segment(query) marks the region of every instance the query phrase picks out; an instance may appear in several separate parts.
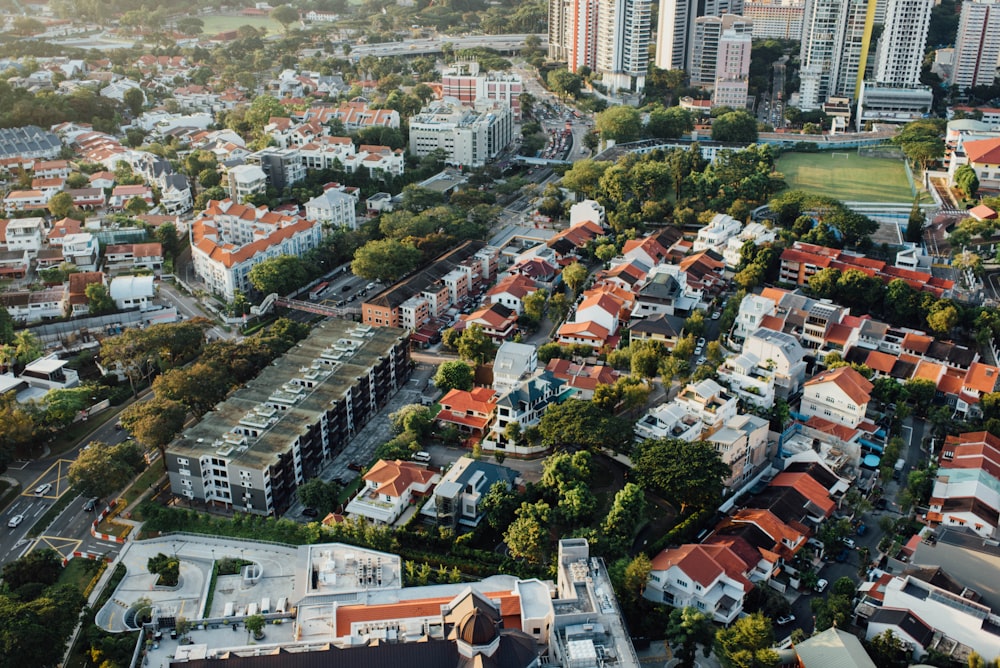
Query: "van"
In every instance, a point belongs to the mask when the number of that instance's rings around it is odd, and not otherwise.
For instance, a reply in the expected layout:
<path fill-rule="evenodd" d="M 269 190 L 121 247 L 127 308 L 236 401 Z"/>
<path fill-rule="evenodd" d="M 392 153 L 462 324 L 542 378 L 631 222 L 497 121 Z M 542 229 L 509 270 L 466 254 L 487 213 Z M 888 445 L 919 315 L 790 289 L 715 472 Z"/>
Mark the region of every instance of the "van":
<path fill-rule="evenodd" d="M 278 601 L 276 612 L 282 614 L 287 611 L 287 597 L 281 597 Z"/>
<path fill-rule="evenodd" d="M 234 602 L 228 602 L 225 604 L 223 616 L 227 618 L 233 616 L 234 610 Z"/>
<path fill-rule="evenodd" d="M 261 606 L 261 614 L 270 614 L 270 598 L 266 597 L 262 599 Z"/>
<path fill-rule="evenodd" d="M 424 463 L 428 463 L 432 460 L 430 454 L 424 451 L 420 451 L 415 453 L 412 457 L 413 461 Z"/>

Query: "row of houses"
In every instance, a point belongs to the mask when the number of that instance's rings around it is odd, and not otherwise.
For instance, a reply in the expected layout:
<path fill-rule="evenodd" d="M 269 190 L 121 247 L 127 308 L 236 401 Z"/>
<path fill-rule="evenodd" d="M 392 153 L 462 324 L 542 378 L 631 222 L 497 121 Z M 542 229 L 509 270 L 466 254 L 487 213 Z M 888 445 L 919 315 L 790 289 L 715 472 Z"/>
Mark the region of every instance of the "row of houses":
<path fill-rule="evenodd" d="M 26 324 L 55 318 L 83 316 L 90 312 L 90 300 L 86 293 L 87 286 L 97 284 L 106 287 L 116 306 L 121 310 L 136 309 L 145 310 L 151 306 L 156 295 L 156 287 L 153 276 L 121 276 L 110 278 L 101 271 L 81 271 L 70 275 L 64 284 L 39 290 L 12 290 L 0 292 L 0 303 L 15 321 Z"/>

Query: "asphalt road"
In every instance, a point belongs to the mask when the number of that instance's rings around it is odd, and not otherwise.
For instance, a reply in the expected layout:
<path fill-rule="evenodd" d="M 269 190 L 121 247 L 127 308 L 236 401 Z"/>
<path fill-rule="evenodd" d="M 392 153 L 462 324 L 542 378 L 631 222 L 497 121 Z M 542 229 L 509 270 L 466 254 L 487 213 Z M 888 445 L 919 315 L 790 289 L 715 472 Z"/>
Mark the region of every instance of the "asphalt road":
<path fill-rule="evenodd" d="M 114 429 L 114 419 L 99 428 L 75 448 L 58 456 L 48 456 L 35 460 L 12 463 L 4 475 L 17 480 L 22 485 L 22 492 L 0 516 L 0 563 L 9 563 L 33 549 L 52 548 L 64 555 L 77 551 L 89 551 L 103 554 L 117 552 L 118 544 L 94 539 L 89 532 L 95 513 L 82 510 L 86 499 L 79 497 L 71 502 L 49 527 L 45 528 L 37 539 L 31 540 L 26 536 L 39 518 L 64 494 L 72 493 L 67 477 L 70 464 L 89 441 L 100 441 L 113 444 L 126 440 L 128 433 Z M 19 514 L 24 515 L 24 520 L 16 529 L 6 526 L 12 517 Z M 52 487 L 41 496 L 35 495 L 34 490 L 45 483 Z"/>

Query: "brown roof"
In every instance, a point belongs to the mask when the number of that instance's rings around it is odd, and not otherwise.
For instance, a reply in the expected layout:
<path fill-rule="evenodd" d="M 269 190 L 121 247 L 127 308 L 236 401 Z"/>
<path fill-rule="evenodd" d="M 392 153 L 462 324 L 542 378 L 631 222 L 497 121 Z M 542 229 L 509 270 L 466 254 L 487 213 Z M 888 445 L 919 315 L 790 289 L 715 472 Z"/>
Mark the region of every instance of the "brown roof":
<path fill-rule="evenodd" d="M 810 386 L 822 383 L 831 382 L 835 384 L 857 404 L 867 403 L 870 399 L 870 394 L 874 386 L 857 371 L 847 365 L 831 371 L 824 372 L 807 381 L 805 385 Z"/>
<path fill-rule="evenodd" d="M 414 484 L 426 484 L 437 474 L 417 464 L 400 460 L 390 462 L 380 459 L 364 477 L 364 481 L 375 481 L 378 485 L 375 492 L 396 498 L 402 495 L 404 491 Z"/>

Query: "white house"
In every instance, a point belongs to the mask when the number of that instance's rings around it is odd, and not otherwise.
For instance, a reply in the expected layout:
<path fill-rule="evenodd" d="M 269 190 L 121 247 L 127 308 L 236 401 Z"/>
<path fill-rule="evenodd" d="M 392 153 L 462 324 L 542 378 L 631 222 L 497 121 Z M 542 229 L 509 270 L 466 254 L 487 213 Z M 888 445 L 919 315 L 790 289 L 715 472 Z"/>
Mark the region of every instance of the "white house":
<path fill-rule="evenodd" d="M 521 274 L 511 274 L 501 280 L 487 292 L 486 298 L 492 303 L 499 303 L 513 310 L 519 315 L 524 312 L 524 299 L 539 289 L 535 282 L 530 278 Z"/>
<path fill-rule="evenodd" d="M 82 271 L 96 271 L 98 267 L 98 262 L 100 249 L 98 239 L 91 233 L 82 232 L 67 235 L 63 237 L 61 247 L 64 261 L 72 264 Z"/>
<path fill-rule="evenodd" d="M 259 165 L 238 165 L 228 170 L 228 185 L 230 198 L 234 201 L 241 203 L 250 195 L 266 192 L 267 184 L 267 176 Z"/>
<path fill-rule="evenodd" d="M 844 366 L 820 374 L 805 382 L 800 412 L 807 416 L 816 416 L 851 427 L 856 427 L 864 420 L 873 385 L 858 372 L 849 366 Z"/>
<path fill-rule="evenodd" d="M 477 526 L 485 515 L 482 505 L 482 501 L 495 483 L 500 482 L 508 489 L 512 488 L 518 472 L 506 467 L 464 456 L 458 458 L 447 470 L 432 492 L 431 498 L 422 508 L 421 515 L 443 526 L 454 528 L 461 526 L 471 528 Z"/>
<path fill-rule="evenodd" d="M 749 294 L 743 298 L 740 304 L 732 332 L 733 338 L 741 341 L 745 339 L 753 332 L 760 328 L 764 318 L 775 314 L 776 304 L 774 300 L 759 295 Z"/>
<path fill-rule="evenodd" d="M 673 402 L 668 402 L 652 408 L 635 424 L 634 431 L 636 440 L 667 438 L 678 439 L 689 442 L 697 440 L 701 437 L 703 425 L 698 418 L 690 414 L 681 406 Z"/>
<path fill-rule="evenodd" d="M 44 229 L 44 219 L 39 217 L 13 219 L 8 222 L 6 230 L 6 243 L 8 250 L 28 251 L 30 253 L 36 253 L 41 249 Z"/>
<path fill-rule="evenodd" d="M 709 224 L 700 229 L 692 247 L 695 252 L 710 250 L 721 252 L 729 240 L 737 236 L 741 230 L 742 224 L 730 215 L 720 213 L 715 215 Z"/>
<path fill-rule="evenodd" d="M 768 439 L 769 421 L 756 415 L 745 414 L 736 416 L 725 423 L 723 427 L 710 434 L 705 440 L 714 445 L 723 462 L 730 466 L 731 473 L 724 482 L 726 488 L 736 491 L 752 480 L 755 475 L 768 465 Z"/>
<path fill-rule="evenodd" d="M 536 371 L 538 364 L 537 351 L 534 345 L 505 341 L 500 346 L 495 356 L 493 367 L 493 389 L 502 394 L 513 390 Z"/>
<path fill-rule="evenodd" d="M 746 404 L 762 407 L 771 407 L 774 402 L 774 391 L 775 383 L 773 371 L 773 362 L 770 366 L 753 353 L 745 351 L 740 355 L 727 358 L 718 369 L 719 379 Z"/>
<path fill-rule="evenodd" d="M 776 238 L 774 231 L 760 223 L 750 222 L 744 226 L 738 235 L 727 240 L 722 254 L 727 266 L 734 269 L 740 264 L 742 247 L 748 241 L 753 241 L 756 246 L 760 246 L 765 243 L 773 242 Z"/>
<path fill-rule="evenodd" d="M 350 229 L 356 229 L 356 202 L 355 198 L 335 188 L 328 188 L 320 195 L 308 201 L 305 205 L 306 218 L 314 219 L 333 227 L 346 227 Z"/>
<path fill-rule="evenodd" d="M 348 504 L 345 511 L 349 514 L 362 516 L 379 524 L 392 524 L 397 520 L 416 497 L 427 496 L 440 478 L 440 474 L 416 463 L 398 460 L 391 461 L 380 460 L 363 476 L 364 486 Z"/>
<path fill-rule="evenodd" d="M 804 382 L 806 370 L 805 351 L 796 338 L 783 332 L 762 328 L 751 332 L 743 344 L 743 352 L 755 355 L 770 372 L 774 380 L 775 392 L 777 396 L 785 398 L 797 392 Z"/>
<path fill-rule="evenodd" d="M 652 601 L 678 608 L 693 607 L 706 614 L 714 621 L 728 625 L 737 618 L 742 611 L 745 595 L 754 587 L 748 576 L 755 564 L 748 563 L 735 551 L 724 545 L 703 545 L 687 544 L 677 548 L 664 550 L 652 560 L 649 579 L 642 595 Z"/>
<path fill-rule="evenodd" d="M 589 199 L 586 199 L 574 204 L 570 208 L 570 225 L 571 227 L 580 223 L 589 221 L 594 222 L 604 226 L 606 222 L 606 215 L 605 208 L 597 202 Z"/>
<path fill-rule="evenodd" d="M 122 310 L 136 308 L 144 310 L 149 307 L 156 294 L 153 275 L 145 276 L 120 276 L 112 279 L 109 289 L 110 296 L 115 302 L 117 307 Z"/>
<path fill-rule="evenodd" d="M 11 214 L 18 211 L 37 210 L 46 208 L 51 195 L 48 191 L 40 190 L 14 190 L 9 193 L 4 200 L 4 207 L 7 214 Z"/>
<path fill-rule="evenodd" d="M 696 383 L 690 383 L 675 397 L 674 402 L 701 421 L 705 431 L 719 427 L 737 415 L 738 405 L 736 397 L 728 392 L 714 380 L 706 379 Z"/>
<path fill-rule="evenodd" d="M 506 426 L 512 422 L 518 423 L 523 431 L 526 427 L 536 425 L 547 407 L 562 398 L 565 382 L 547 371 L 543 371 L 521 382 L 513 389 L 507 392 L 497 401 L 497 417 L 487 438 L 482 441 L 483 451 L 501 451 L 505 453 L 525 456 L 536 454 L 544 450 L 544 446 L 538 446 L 528 443 L 515 442 L 508 439 L 505 434 Z"/>

